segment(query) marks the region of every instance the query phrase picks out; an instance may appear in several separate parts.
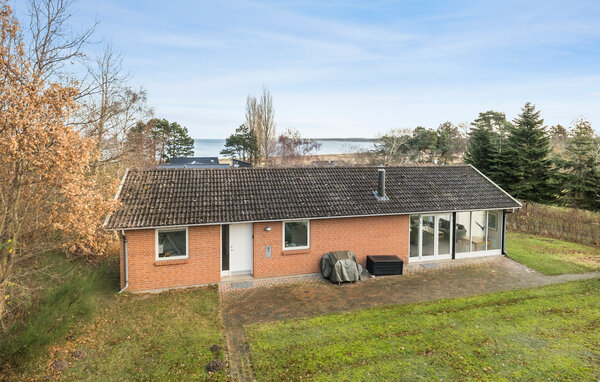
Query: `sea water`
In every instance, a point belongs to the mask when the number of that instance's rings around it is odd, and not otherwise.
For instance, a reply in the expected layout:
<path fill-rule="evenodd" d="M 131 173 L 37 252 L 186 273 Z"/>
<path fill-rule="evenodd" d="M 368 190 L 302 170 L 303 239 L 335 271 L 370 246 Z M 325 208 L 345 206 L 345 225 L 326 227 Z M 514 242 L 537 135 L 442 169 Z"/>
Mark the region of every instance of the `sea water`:
<path fill-rule="evenodd" d="M 321 140 L 317 139 L 317 142 L 321 144 L 320 150 L 311 152 L 310 154 L 328 155 L 333 154 L 341 154 L 361 152 L 372 150 L 374 147 L 374 141 L 356 140 Z M 194 155 L 202 157 L 207 156 L 221 156 L 220 152 L 224 147 L 225 143 L 225 139 L 195 139 Z"/>

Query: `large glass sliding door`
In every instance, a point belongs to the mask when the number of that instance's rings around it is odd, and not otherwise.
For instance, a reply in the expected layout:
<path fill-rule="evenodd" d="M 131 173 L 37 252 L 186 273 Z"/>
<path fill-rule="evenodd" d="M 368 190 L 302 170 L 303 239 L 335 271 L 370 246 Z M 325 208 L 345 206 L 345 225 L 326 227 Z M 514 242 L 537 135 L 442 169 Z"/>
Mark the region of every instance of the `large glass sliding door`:
<path fill-rule="evenodd" d="M 501 253 L 502 223 L 502 211 L 483 211 L 461 212 L 456 212 L 456 219 L 455 240 L 456 252 L 456 258 L 460 258 L 499 254 Z"/>
<path fill-rule="evenodd" d="M 481 211 L 457 212 L 454 222 L 451 213 L 419 215 L 410 215 L 410 261 L 422 261 L 448 259 L 452 258 L 452 244 L 455 244 L 455 258 L 461 258 L 500 254 L 502 245 L 502 211 L 493 211 L 479 210 Z"/>
<path fill-rule="evenodd" d="M 435 215 L 422 215 L 421 236 L 421 260 L 430 260 L 434 258 L 435 252 Z"/>
<path fill-rule="evenodd" d="M 420 215 L 410 215 L 410 250 L 409 255 L 411 258 L 419 258 L 420 254 Z"/>
<path fill-rule="evenodd" d="M 449 259 L 451 256 L 451 247 L 453 231 L 452 228 L 452 214 L 438 214 L 434 215 L 410 215 L 410 258 L 414 261 L 422 261 L 444 259 Z"/>
<path fill-rule="evenodd" d="M 438 257 L 451 257 L 451 247 L 452 223 L 452 214 L 446 214 L 444 215 L 436 215 L 437 223 L 436 221 L 437 231 L 437 253 Z"/>

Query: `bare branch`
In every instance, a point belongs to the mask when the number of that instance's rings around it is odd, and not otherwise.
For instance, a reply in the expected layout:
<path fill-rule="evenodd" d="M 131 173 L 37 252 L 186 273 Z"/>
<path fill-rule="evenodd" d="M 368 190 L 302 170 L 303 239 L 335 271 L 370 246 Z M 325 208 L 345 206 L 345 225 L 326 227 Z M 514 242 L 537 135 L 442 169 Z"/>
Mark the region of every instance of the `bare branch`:
<path fill-rule="evenodd" d="M 42 78 L 47 78 L 51 77 L 62 82 L 73 77 L 72 71 L 65 70 L 66 64 L 72 64 L 77 61 L 82 62 L 85 58 L 83 50 L 90 40 L 95 31 L 98 21 L 81 32 L 74 31 L 70 25 L 72 0 L 30 0 L 29 9 L 29 30 L 31 41 L 29 48 L 28 56 L 32 64 L 33 71 Z"/>

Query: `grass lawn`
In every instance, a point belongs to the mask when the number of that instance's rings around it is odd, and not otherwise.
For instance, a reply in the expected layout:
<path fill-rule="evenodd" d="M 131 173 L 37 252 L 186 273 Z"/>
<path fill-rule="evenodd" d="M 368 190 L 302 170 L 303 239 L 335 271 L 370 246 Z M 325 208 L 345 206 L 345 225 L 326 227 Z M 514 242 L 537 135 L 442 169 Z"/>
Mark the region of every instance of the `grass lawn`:
<path fill-rule="evenodd" d="M 116 294 L 118 282 L 118 268 L 114 264 L 93 268 L 83 265 L 69 264 L 63 260 L 58 260 L 64 268 L 69 268 L 67 281 L 48 291 L 37 313 L 28 319 L 22 327 L 14 328 L 7 339 L 0 344 L 0 364 L 5 370 L 0 367 L 0 379 L 20 380 L 49 378 L 69 381 L 94 380 L 118 381 L 131 380 L 171 381 L 178 380 L 226 380 L 225 369 L 209 375 L 205 367 L 213 359 L 224 360 L 224 350 L 210 351 L 213 344 L 224 346 L 219 308 L 219 299 L 216 287 L 174 291 L 152 295 Z M 57 371 L 57 364 L 61 364 L 65 370 Z"/>
<path fill-rule="evenodd" d="M 520 233 L 507 233 L 506 248 L 508 257 L 540 272 L 549 275 L 555 275 L 567 273 L 579 273 L 600 270 L 600 248 L 563 241 L 561 240 Z"/>
<path fill-rule="evenodd" d="M 598 380 L 600 376 L 600 280 L 589 280 L 533 289 L 499 293 L 475 297 L 377 308 L 360 311 L 250 326 L 247 330 L 253 363 L 259 381 L 299 380 L 504 380 Z"/>

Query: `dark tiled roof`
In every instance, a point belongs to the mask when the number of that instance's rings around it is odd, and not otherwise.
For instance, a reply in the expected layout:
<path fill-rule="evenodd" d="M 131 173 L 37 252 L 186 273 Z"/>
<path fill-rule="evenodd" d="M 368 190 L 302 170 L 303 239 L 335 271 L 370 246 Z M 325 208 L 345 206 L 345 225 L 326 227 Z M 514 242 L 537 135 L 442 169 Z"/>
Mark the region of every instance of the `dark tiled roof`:
<path fill-rule="evenodd" d="M 192 163 L 197 164 L 219 164 L 219 160 L 218 157 L 174 157 L 169 160 L 171 164 L 190 164 Z"/>
<path fill-rule="evenodd" d="M 402 214 L 406 213 L 484 209 L 518 208 L 519 204 L 470 166 L 421 166 L 417 167 L 386 167 L 386 192 L 389 200 L 379 201 L 372 192 L 377 189 L 377 167 L 285 168 L 224 170 L 220 169 L 161 169 L 130 171 L 126 177 L 118 198 L 122 205 L 106 222 L 107 229 L 121 229 L 183 225 L 304 218 Z"/>
<path fill-rule="evenodd" d="M 211 168 L 230 168 L 230 165 L 226 164 L 212 163 L 214 164 L 206 164 L 200 163 L 202 164 L 194 163 L 169 163 L 165 164 L 161 164 L 156 166 L 158 168 L 176 169 L 179 168 L 181 169 L 186 168 L 202 168 L 206 169 Z"/>

